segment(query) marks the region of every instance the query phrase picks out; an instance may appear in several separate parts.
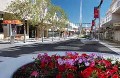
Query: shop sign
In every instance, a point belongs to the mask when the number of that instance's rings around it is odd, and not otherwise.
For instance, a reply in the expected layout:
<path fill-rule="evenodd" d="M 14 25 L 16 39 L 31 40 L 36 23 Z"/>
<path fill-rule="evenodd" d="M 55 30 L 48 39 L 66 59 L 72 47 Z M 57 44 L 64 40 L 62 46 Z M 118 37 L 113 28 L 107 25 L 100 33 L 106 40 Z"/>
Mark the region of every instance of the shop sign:
<path fill-rule="evenodd" d="M 4 19 L 3 24 L 21 24 L 23 23 L 19 20 L 5 20 Z"/>
<path fill-rule="evenodd" d="M 120 26 L 120 23 L 113 23 L 113 26 Z"/>

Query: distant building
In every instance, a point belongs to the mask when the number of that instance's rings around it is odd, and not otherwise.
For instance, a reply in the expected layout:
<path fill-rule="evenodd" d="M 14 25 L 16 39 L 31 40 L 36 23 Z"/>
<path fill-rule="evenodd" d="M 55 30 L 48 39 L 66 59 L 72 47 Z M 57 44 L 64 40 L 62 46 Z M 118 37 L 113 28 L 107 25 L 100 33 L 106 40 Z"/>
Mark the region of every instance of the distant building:
<path fill-rule="evenodd" d="M 22 23 L 22 22 L 19 20 L 17 20 L 18 21 L 20 21 L 21 23 L 17 24 L 14 23 L 10 24 L 12 23 L 8 24 L 7 22 L 15 22 L 16 20 L 17 19 L 12 19 L 12 20 L 9 19 L 13 14 L 6 11 L 7 6 L 13 1 L 15 0 L 3 0 L 5 1 L 1 0 L 0 1 L 0 39 L 10 39 L 10 36 L 14 35 L 16 37 L 20 39 L 24 39 L 24 27 Z M 25 27 L 26 31 L 26 38 L 29 38 L 29 26 L 27 26 Z"/>
<path fill-rule="evenodd" d="M 8 29 L 5 29 L 9 27 L 6 26 L 5 28 L 2 24 L 4 18 L 4 15 L 6 11 L 5 12 L 6 7 L 10 4 L 10 2 L 14 0 L 3 0 L 5 1 L 1 0 L 0 1 L 0 39 L 3 39 L 7 36 L 8 32 L 9 34 Z"/>
<path fill-rule="evenodd" d="M 78 25 L 71 22 L 69 22 L 67 29 L 67 30 L 69 33 L 69 35 L 72 35 L 78 33 L 78 30 L 79 26 Z"/>
<path fill-rule="evenodd" d="M 82 34 L 85 35 L 90 35 L 91 29 L 91 27 L 82 27 Z"/>

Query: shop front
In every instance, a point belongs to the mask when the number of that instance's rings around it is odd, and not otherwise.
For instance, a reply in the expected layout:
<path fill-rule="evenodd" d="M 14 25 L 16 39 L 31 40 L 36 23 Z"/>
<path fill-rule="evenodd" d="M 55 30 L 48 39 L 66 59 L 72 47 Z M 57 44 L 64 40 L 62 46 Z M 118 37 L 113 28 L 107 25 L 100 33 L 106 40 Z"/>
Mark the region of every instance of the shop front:
<path fill-rule="evenodd" d="M 113 24 L 114 28 L 114 38 L 116 42 L 120 42 L 120 23 L 118 22 L 119 23 L 115 23 Z"/>
<path fill-rule="evenodd" d="M 3 20 L 2 26 L 3 28 L 4 39 L 10 39 L 10 41 L 12 37 L 17 38 L 19 37 L 20 39 L 20 34 L 24 34 L 24 27 L 21 21 L 19 20 Z"/>

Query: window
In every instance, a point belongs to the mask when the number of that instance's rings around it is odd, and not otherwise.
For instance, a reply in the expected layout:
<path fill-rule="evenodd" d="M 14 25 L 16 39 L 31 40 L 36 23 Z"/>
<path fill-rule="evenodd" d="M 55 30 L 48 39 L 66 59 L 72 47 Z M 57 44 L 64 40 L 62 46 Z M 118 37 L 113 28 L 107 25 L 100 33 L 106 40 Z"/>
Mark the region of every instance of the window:
<path fill-rule="evenodd" d="M 17 34 L 24 34 L 24 26 L 17 26 Z"/>
<path fill-rule="evenodd" d="M 120 0 L 117 4 L 117 7 L 120 7 Z"/>
<path fill-rule="evenodd" d="M 2 24 L 3 20 L 0 20 L 0 33 L 3 33 L 3 28 Z"/>

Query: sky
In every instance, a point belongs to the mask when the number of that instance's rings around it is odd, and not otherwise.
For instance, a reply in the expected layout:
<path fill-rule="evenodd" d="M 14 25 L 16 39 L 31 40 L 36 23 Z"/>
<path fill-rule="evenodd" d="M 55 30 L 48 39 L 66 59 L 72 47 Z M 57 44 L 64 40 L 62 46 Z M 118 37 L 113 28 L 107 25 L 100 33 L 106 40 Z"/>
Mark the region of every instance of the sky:
<path fill-rule="evenodd" d="M 64 9 L 64 11 L 67 13 L 68 19 L 71 21 L 69 22 L 78 23 L 80 22 L 79 18 L 80 20 L 79 15 L 80 17 L 80 0 L 52 0 L 52 3 L 55 5 L 59 6 Z M 94 14 L 93 16 L 94 11 L 94 7 L 98 6 L 101 0 L 82 0 L 83 4 L 82 2 L 82 22 L 85 23 L 91 23 L 92 19 L 94 19 Z M 112 0 L 103 0 L 103 5 L 102 3 L 100 12 L 101 18 L 105 17 L 105 14 L 110 6 Z"/>

